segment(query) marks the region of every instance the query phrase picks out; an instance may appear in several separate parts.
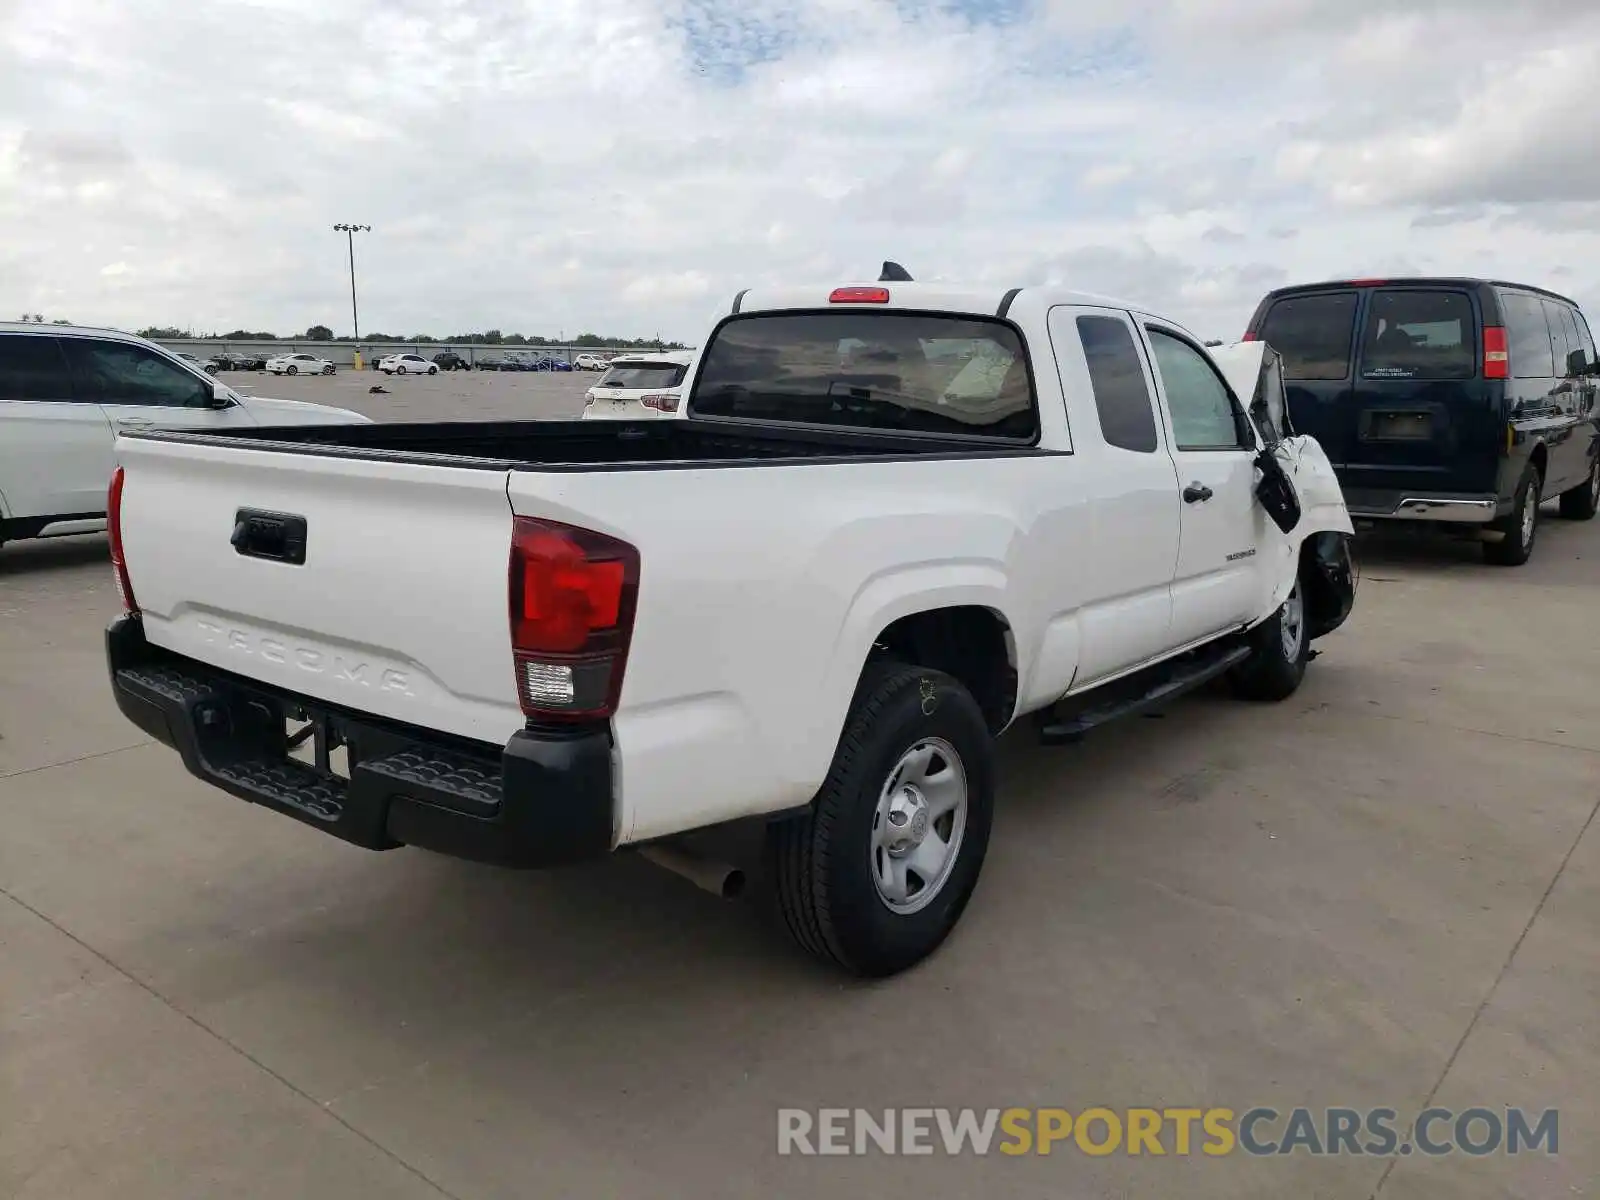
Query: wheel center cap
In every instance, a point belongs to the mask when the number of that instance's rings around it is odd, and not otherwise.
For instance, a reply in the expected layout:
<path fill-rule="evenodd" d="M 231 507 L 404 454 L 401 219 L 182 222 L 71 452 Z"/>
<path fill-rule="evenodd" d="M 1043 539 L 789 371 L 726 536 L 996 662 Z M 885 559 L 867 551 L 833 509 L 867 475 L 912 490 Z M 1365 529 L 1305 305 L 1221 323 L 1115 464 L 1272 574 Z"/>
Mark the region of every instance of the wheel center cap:
<path fill-rule="evenodd" d="M 926 799 L 915 787 L 908 786 L 901 789 L 892 800 L 887 816 L 888 829 L 885 844 L 890 854 L 897 856 L 908 854 L 925 840 L 929 825 L 929 814 Z"/>

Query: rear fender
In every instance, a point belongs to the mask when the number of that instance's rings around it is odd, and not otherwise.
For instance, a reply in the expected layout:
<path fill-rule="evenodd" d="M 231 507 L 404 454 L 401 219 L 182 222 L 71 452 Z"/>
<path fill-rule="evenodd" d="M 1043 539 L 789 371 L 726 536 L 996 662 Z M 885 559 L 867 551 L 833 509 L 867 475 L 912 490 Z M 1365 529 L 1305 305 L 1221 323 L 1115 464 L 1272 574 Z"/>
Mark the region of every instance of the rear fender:
<path fill-rule="evenodd" d="M 951 607 L 971 606 L 992 609 L 1015 631 L 1019 628 L 1008 608 L 1007 574 L 1000 562 L 982 559 L 928 563 L 892 569 L 868 579 L 857 593 L 842 622 L 834 644 L 824 684 L 822 702 L 815 707 L 820 719 L 805 742 L 814 761 L 807 764 L 816 778 L 822 778 L 835 751 L 859 678 L 879 635 L 897 620 L 922 612 Z M 1028 648 L 1016 647 L 1018 663 L 1029 663 L 1033 657 Z"/>

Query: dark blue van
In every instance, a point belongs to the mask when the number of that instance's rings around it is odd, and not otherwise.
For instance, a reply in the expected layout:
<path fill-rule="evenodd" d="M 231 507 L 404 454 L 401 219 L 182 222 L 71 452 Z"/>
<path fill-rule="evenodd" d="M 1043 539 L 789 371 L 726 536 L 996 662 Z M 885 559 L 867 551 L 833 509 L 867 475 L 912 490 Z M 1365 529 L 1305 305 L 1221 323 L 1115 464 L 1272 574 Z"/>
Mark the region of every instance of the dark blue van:
<path fill-rule="evenodd" d="M 1282 356 L 1289 408 L 1296 430 L 1316 437 L 1333 463 L 1353 519 L 1435 522 L 1477 526 L 1488 562 L 1520 566 L 1532 553 L 1541 501 L 1559 496 L 1562 517 L 1588 521 L 1600 505 L 1600 445 L 1595 342 L 1575 301 L 1535 286 L 1468 278 L 1407 278 L 1332 282 L 1281 288 L 1265 296 L 1251 319 L 1245 339 L 1266 341 Z"/>

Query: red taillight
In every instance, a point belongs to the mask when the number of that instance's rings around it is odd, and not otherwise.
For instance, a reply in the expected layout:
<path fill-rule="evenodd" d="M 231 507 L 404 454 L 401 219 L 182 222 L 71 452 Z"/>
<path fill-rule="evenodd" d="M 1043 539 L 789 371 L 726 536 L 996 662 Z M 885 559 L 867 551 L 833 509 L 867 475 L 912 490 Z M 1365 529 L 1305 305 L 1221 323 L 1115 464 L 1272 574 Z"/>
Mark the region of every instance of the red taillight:
<path fill-rule="evenodd" d="M 1485 379 L 1509 379 L 1509 356 L 1506 330 L 1502 327 L 1485 327 L 1483 331 L 1484 356 L 1483 361 L 1483 375 Z"/>
<path fill-rule="evenodd" d="M 116 586 L 124 611 L 131 614 L 139 612 L 126 566 L 121 533 L 121 510 L 124 485 L 124 469 L 119 466 L 114 469 L 108 492 L 107 520 L 110 554 Z"/>
<path fill-rule="evenodd" d="M 671 413 L 677 410 L 679 402 L 679 396 L 674 393 L 660 393 L 656 394 L 647 394 L 640 399 L 643 407 L 665 413 Z"/>
<path fill-rule="evenodd" d="M 1367 286 L 1381 286 L 1388 282 L 1387 280 L 1375 278 L 1364 278 L 1360 279 L 1354 279 L 1346 281 L 1346 285 L 1358 287 Z"/>
<path fill-rule="evenodd" d="M 615 710 L 621 687 L 637 598 L 639 558 L 634 547 L 617 539 L 564 524 L 519 517 L 514 522 L 509 571 L 509 614 L 518 696 L 526 717 L 541 719 L 592 719 L 609 717 Z"/>
<path fill-rule="evenodd" d="M 842 287 L 832 290 L 829 299 L 829 303 L 887 303 L 891 297 L 888 289 L 877 287 Z"/>
<path fill-rule="evenodd" d="M 1258 340 L 1258 334 L 1252 331 L 1247 331 L 1244 335 L 1242 339 L 1243 342 L 1254 342 Z"/>

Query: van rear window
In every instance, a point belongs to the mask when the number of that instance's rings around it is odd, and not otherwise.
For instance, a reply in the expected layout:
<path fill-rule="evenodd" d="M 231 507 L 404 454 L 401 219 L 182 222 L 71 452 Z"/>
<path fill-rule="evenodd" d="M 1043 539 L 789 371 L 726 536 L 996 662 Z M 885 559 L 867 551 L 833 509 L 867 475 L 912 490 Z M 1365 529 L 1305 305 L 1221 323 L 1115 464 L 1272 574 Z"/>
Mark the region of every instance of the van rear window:
<path fill-rule="evenodd" d="M 1458 292 L 1414 290 L 1380 290 L 1373 293 L 1364 334 L 1361 373 L 1366 379 L 1471 379 L 1478 371 L 1474 311 L 1468 295 Z"/>
<path fill-rule="evenodd" d="M 1349 376 L 1357 297 L 1355 291 L 1284 297 L 1273 303 L 1258 336 L 1282 357 L 1283 377 L 1294 380 L 1340 380 Z"/>
<path fill-rule="evenodd" d="M 725 321 L 705 349 L 689 407 L 691 414 L 885 430 L 1031 440 L 1038 432 L 1036 407 L 1024 349 L 1015 328 L 999 320 L 925 313 L 851 310 L 754 314 Z"/>

